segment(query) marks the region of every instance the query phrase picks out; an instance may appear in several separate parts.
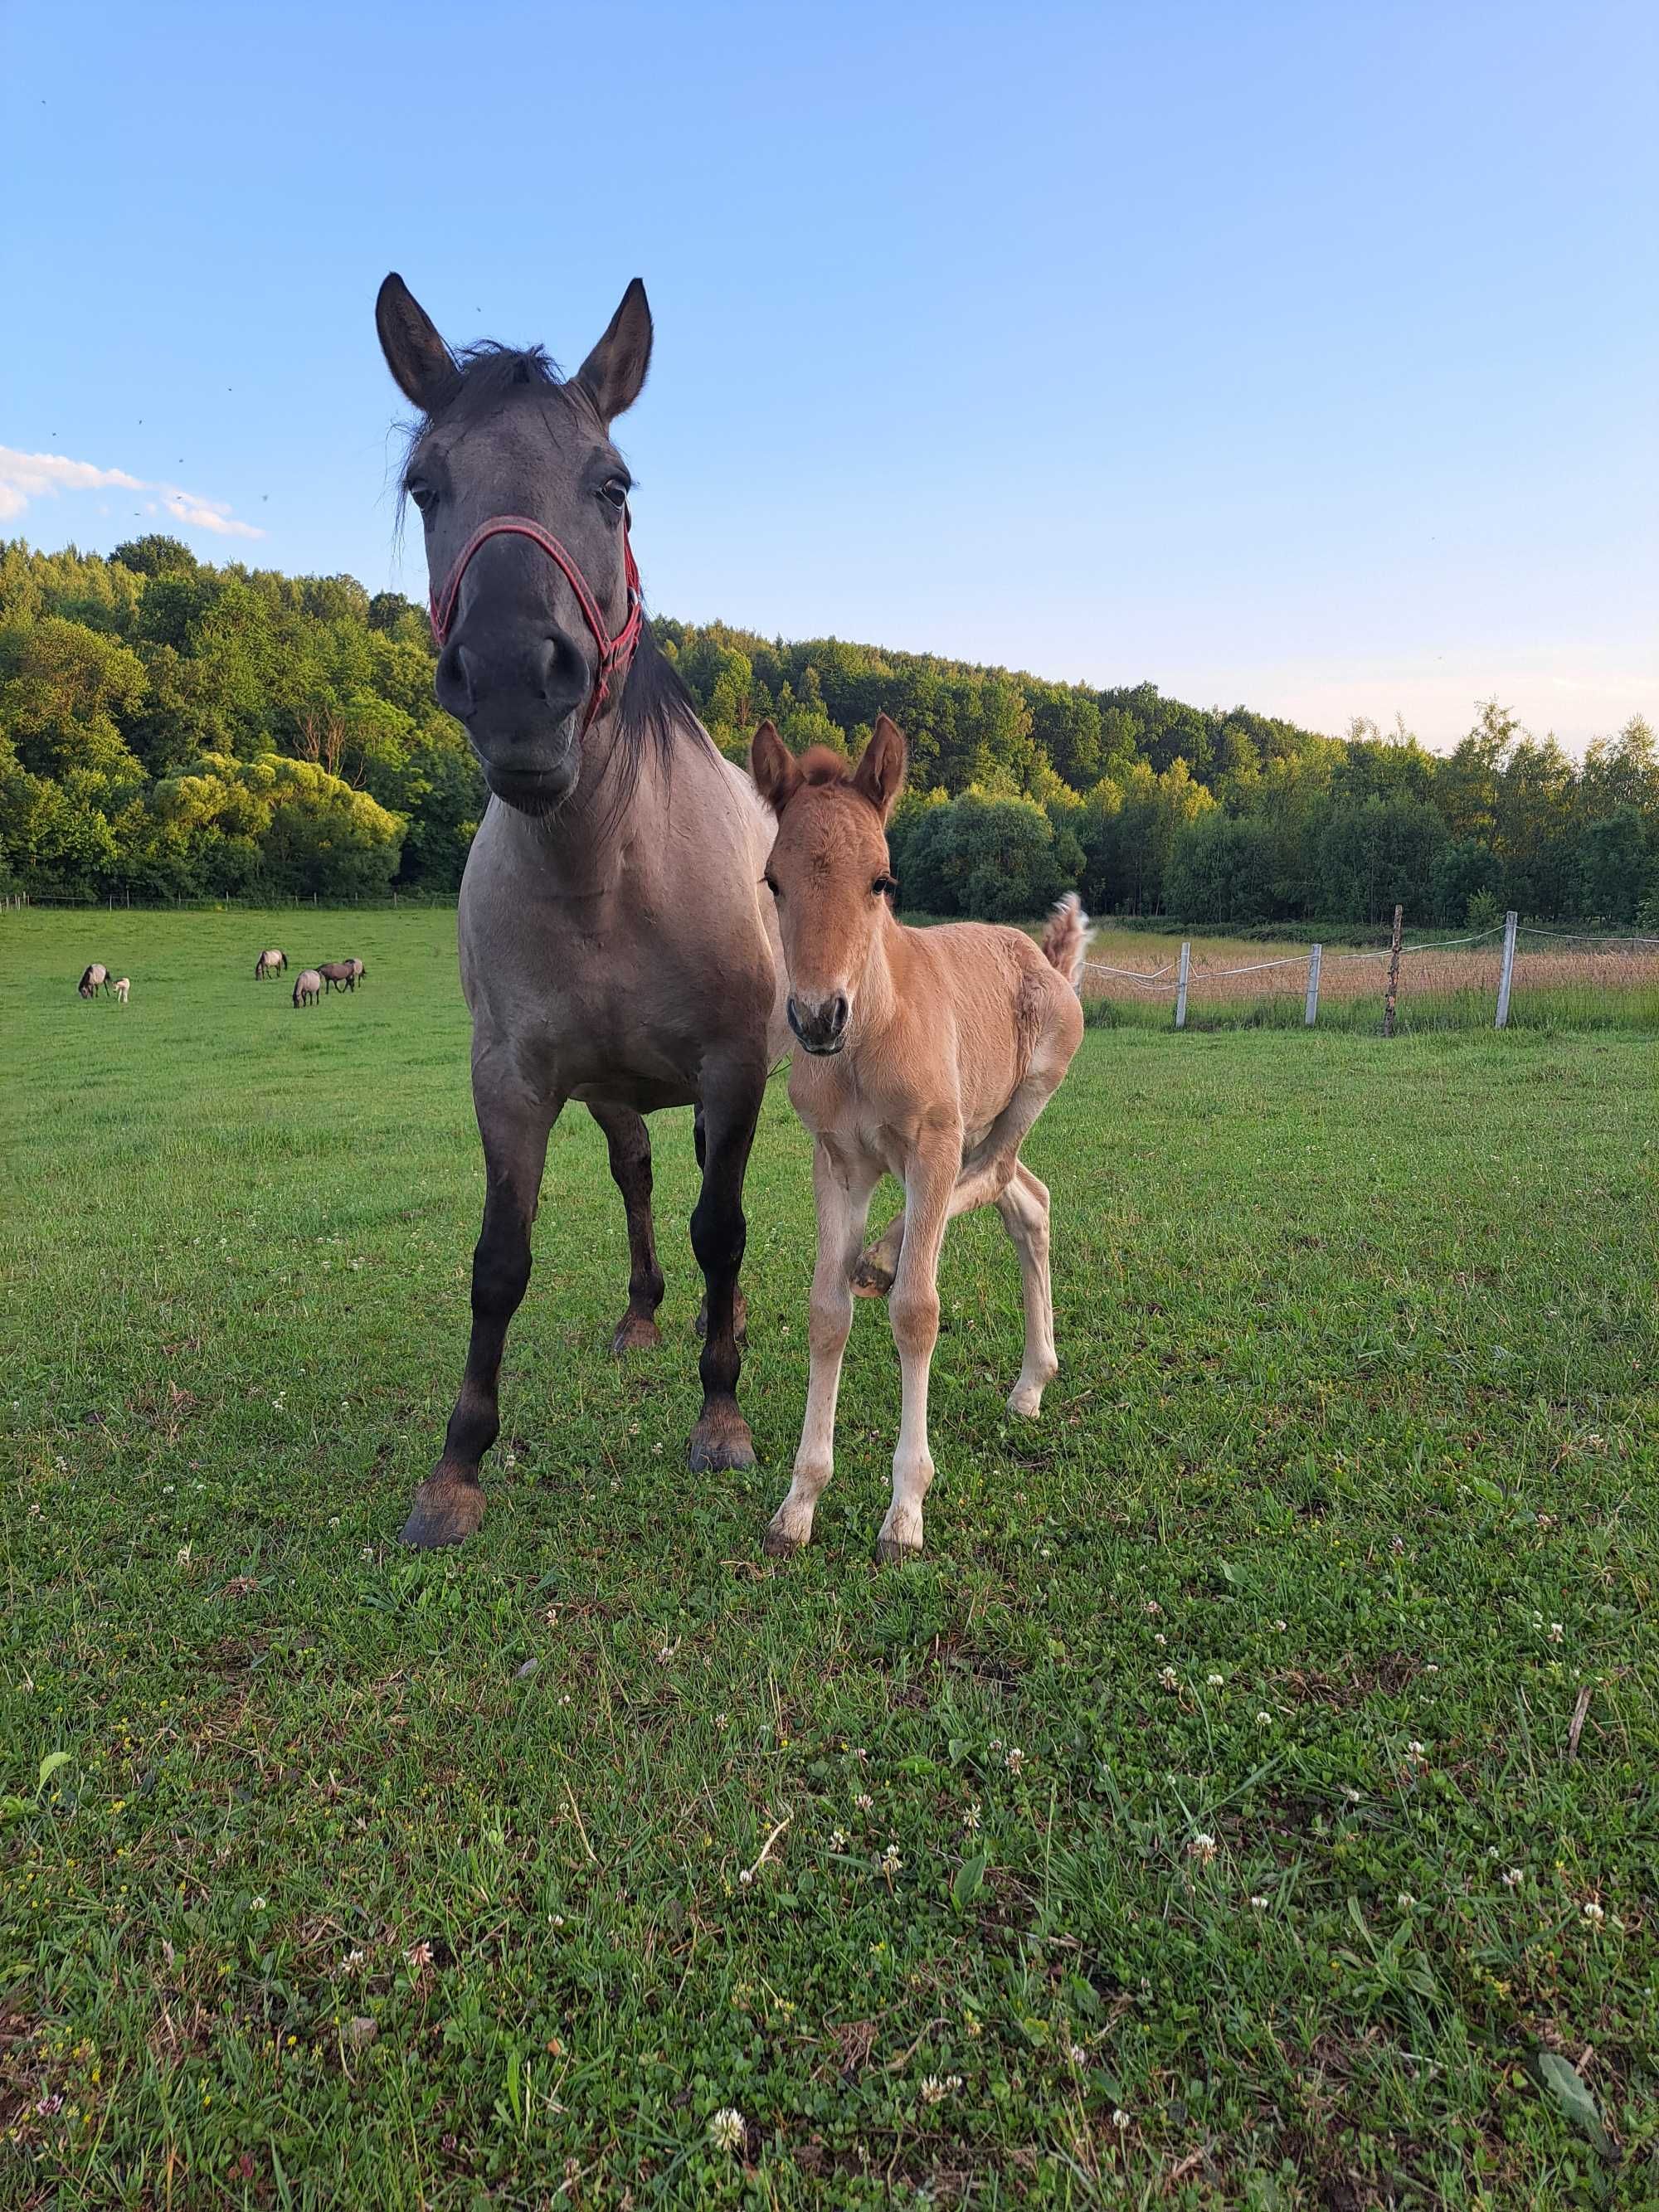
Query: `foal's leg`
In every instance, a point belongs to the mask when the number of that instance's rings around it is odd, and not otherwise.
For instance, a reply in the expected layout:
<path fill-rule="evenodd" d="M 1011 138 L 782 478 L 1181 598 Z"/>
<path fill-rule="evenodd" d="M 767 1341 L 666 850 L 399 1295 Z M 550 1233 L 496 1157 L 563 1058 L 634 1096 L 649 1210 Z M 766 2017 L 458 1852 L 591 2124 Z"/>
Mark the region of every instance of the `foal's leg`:
<path fill-rule="evenodd" d="M 690 1223 L 692 1247 L 705 1278 L 706 1332 L 699 1364 L 704 1404 L 689 1442 L 689 1464 L 694 1472 L 755 1466 L 751 1435 L 735 1401 L 740 1364 L 738 1340 L 738 1278 L 747 1236 L 742 1202 L 743 1182 L 764 1090 L 766 1067 L 762 1061 L 750 1066 L 726 1063 L 708 1073 L 703 1093 L 704 1156 L 702 1192 Z"/>
<path fill-rule="evenodd" d="M 869 1170 L 860 1160 L 850 1169 L 845 1181 L 822 1146 L 814 1146 L 813 1176 L 817 1227 L 817 1256 L 809 1309 L 810 1378 L 805 1417 L 790 1488 L 766 1531 L 765 1550 L 775 1557 L 792 1553 L 810 1540 L 817 1502 L 832 1474 L 834 1429 L 842 1358 L 854 1315 L 849 1273 L 858 1254 L 879 1170 Z"/>
<path fill-rule="evenodd" d="M 499 1432 L 498 1378 L 507 1329 L 524 1296 L 531 1271 L 531 1225 L 535 1217 L 549 1135 L 563 1099 L 540 1100 L 520 1095 L 477 1103 L 488 1184 L 482 1230 L 475 1251 L 471 1289 L 472 1323 L 464 1379 L 448 1424 L 442 1454 L 434 1471 L 419 1487 L 402 1537 L 404 1543 L 421 1548 L 462 1541 L 479 1526 L 485 1506 L 478 1463 Z"/>
<path fill-rule="evenodd" d="M 664 1296 L 665 1281 L 656 1252 L 652 1205 L 653 1179 L 650 1136 L 644 1118 L 629 1107 L 589 1104 L 589 1112 L 606 1135 L 611 1175 L 623 1199 L 629 1248 L 630 1267 L 628 1307 L 613 1335 L 611 1349 L 615 1355 L 659 1346 L 662 1339 L 653 1316 Z"/>
<path fill-rule="evenodd" d="M 923 1544 L 922 1504 L 934 1473 L 927 1436 L 927 1404 L 930 1367 L 939 1326 L 937 1267 L 960 1160 L 959 1145 L 933 1136 L 910 1161 L 906 1172 L 905 1231 L 898 1269 L 889 1301 L 890 1321 L 902 1364 L 902 1429 L 893 1462 L 892 1501 L 878 1537 L 877 1558 L 886 1564 L 920 1555 Z"/>
<path fill-rule="evenodd" d="M 1059 1371 L 1054 1340 L 1049 1263 L 1049 1194 L 1046 1187 L 1021 1163 L 1017 1162 L 1013 1176 L 997 1203 L 999 1213 L 1018 1255 L 1021 1267 L 1025 1329 L 1022 1370 L 1006 1402 L 1012 1411 L 1034 1419 L 1039 1413 L 1043 1389 Z"/>

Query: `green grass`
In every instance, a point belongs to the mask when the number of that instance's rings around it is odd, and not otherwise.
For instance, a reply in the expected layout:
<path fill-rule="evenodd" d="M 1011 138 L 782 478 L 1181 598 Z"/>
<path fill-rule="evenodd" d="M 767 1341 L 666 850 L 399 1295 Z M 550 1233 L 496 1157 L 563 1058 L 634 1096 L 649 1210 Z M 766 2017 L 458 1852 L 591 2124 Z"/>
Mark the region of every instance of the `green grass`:
<path fill-rule="evenodd" d="M 511 1340 L 487 1522 L 462 1555 L 406 1557 L 394 1539 L 459 1378 L 480 1181 L 447 913 L 301 917 L 26 915 L 0 917 L 0 1024 L 6 1040 L 3 1618 L 0 1638 L 0 2195 L 3 2205 L 1134 2204 L 1302 2206 L 1650 2203 L 1659 2192 L 1655 1292 L 1659 1103 L 1651 1040 L 1612 1036 L 1091 1032 L 1027 1153 L 1053 1189 L 1060 1377 L 1034 1430 L 1002 1407 L 1019 1355 L 1018 1272 L 994 1216 L 958 1223 L 945 1250 L 926 1562 L 882 1572 L 870 1560 L 896 1425 L 897 1370 L 880 1310 L 861 1307 L 843 1388 L 840 1463 L 809 1555 L 775 1569 L 760 1553 L 801 1414 L 811 1237 L 807 1143 L 774 1085 L 750 1182 L 748 1406 L 763 1468 L 690 1480 L 681 1455 L 696 1407 L 688 1116 L 656 1121 L 666 1346 L 621 1371 L 603 1349 L 624 1301 L 625 1243 L 597 1130 L 575 1111 L 555 1132 L 530 1297 Z M 304 958 L 362 953 L 368 987 L 302 1015 L 250 969 L 272 934 Z M 130 1007 L 75 998 L 88 957 L 135 978 Z M 710 2117 L 730 2106 L 747 2124 L 737 2151 L 711 2142 Z"/>

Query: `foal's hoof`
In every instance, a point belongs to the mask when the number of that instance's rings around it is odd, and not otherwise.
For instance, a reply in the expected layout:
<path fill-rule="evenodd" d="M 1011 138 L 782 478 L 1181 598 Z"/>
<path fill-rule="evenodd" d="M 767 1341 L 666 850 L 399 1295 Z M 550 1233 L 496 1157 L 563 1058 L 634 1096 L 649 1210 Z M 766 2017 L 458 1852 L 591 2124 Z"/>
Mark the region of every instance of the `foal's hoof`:
<path fill-rule="evenodd" d="M 454 1476 L 434 1474 L 420 1486 L 399 1540 L 411 1548 L 434 1548 L 463 1542 L 477 1531 L 483 1516 L 485 1499 L 481 1484 Z"/>
<path fill-rule="evenodd" d="M 739 1290 L 734 1296 L 734 1339 L 746 1348 L 748 1310 L 745 1295 Z M 695 1333 L 700 1340 L 707 1340 L 708 1303 L 706 1294 L 700 1304 L 695 1322 Z"/>
<path fill-rule="evenodd" d="M 735 1404 L 706 1410 L 690 1436 L 688 1449 L 689 1468 L 694 1472 L 750 1469 L 757 1464 L 749 1426 Z"/>
<path fill-rule="evenodd" d="M 763 1535 L 763 1551 L 768 1557 L 776 1559 L 793 1558 L 805 1548 L 804 1540 L 786 1534 L 769 1524 Z"/>
<path fill-rule="evenodd" d="M 630 1352 L 653 1349 L 660 1346 L 662 1340 L 659 1328 L 650 1315 L 625 1314 L 614 1334 L 611 1346 L 612 1355 L 620 1358 Z"/>
<path fill-rule="evenodd" d="M 861 1255 L 852 1272 L 850 1286 L 854 1296 L 872 1298 L 885 1298 L 891 1291 L 895 1279 L 895 1270 L 876 1255 L 875 1248 Z"/>
<path fill-rule="evenodd" d="M 921 1559 L 924 1548 L 921 1543 L 912 1544 L 892 1537 L 882 1536 L 878 1539 L 875 1553 L 878 1564 L 884 1565 L 900 1565 Z"/>

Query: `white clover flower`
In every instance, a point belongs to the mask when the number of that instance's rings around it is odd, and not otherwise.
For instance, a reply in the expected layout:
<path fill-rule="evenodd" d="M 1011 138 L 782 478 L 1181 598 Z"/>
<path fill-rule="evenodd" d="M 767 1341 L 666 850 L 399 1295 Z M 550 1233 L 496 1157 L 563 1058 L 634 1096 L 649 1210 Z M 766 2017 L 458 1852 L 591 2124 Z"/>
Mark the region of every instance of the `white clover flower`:
<path fill-rule="evenodd" d="M 1019 1747 L 1013 1747 L 1007 1753 L 1005 1763 L 1009 1771 L 1016 1777 L 1021 1772 L 1024 1754 Z"/>
<path fill-rule="evenodd" d="M 923 2078 L 920 2085 L 920 2094 L 923 2102 L 933 2106 L 942 2101 L 946 2093 L 944 2081 L 936 2075 L 930 2075 Z"/>
<path fill-rule="evenodd" d="M 738 2149 L 744 2143 L 747 2130 L 744 2118 L 738 2109 L 727 2106 L 718 2111 L 710 2118 L 708 2130 L 709 2139 L 714 2148 L 730 2152 Z"/>
<path fill-rule="evenodd" d="M 890 1841 L 879 1862 L 879 1870 L 890 1878 L 901 1869 L 903 1863 L 896 1843 Z"/>
<path fill-rule="evenodd" d="M 1205 1832 L 1200 1832 L 1193 1837 L 1188 1845 L 1188 1855 L 1201 1864 L 1209 1864 L 1216 1856 L 1218 1846 L 1213 1836 Z"/>
<path fill-rule="evenodd" d="M 829 1840 L 830 1850 L 839 1852 L 845 1850 L 848 1839 L 847 1834 L 842 1829 L 837 1827 L 831 1832 Z"/>
<path fill-rule="evenodd" d="M 1178 1678 L 1173 1667 L 1166 1666 L 1160 1671 L 1158 1680 L 1162 1688 L 1167 1692 L 1176 1692 L 1179 1686 Z"/>
<path fill-rule="evenodd" d="M 740 1886 L 746 1887 L 752 1886 L 754 1880 L 753 1869 L 744 1869 L 739 1872 L 738 1880 Z"/>
<path fill-rule="evenodd" d="M 192 1554 L 191 1544 L 186 1543 L 179 1549 L 176 1557 L 176 1563 L 180 1568 L 191 1565 Z"/>
<path fill-rule="evenodd" d="M 1583 1908 L 1583 1918 L 1593 1923 L 1599 1923 L 1604 1920 L 1605 1917 L 1604 1910 L 1599 1903 L 1592 1900 L 1585 1903 Z"/>
<path fill-rule="evenodd" d="M 1413 1740 L 1407 1744 L 1408 1753 L 1414 1759 L 1421 1759 L 1425 1757 L 1425 1745 L 1419 1741 Z"/>
<path fill-rule="evenodd" d="M 1396 1901 L 1398 1908 L 1403 1911 L 1409 1911 L 1413 1909 L 1416 1900 L 1410 1893 L 1402 1892 L 1398 1894 Z"/>
<path fill-rule="evenodd" d="M 1113 2126 L 1121 2132 L 1127 2130 L 1131 2124 L 1130 2115 L 1122 2107 L 1116 2107 L 1111 2116 Z"/>
<path fill-rule="evenodd" d="M 1207 1686 L 1218 1687 L 1224 1686 L 1224 1676 L 1218 1672 L 1211 1672 L 1206 1677 Z"/>
<path fill-rule="evenodd" d="M 968 1832 L 974 1833 L 979 1831 L 981 1825 L 981 1808 L 979 1801 L 975 1801 L 962 1815 L 962 1825 Z"/>
<path fill-rule="evenodd" d="M 1287 1628 L 1287 1622 L 1282 1619 L 1276 1619 L 1273 1625 L 1276 1632 L 1285 1632 Z"/>
<path fill-rule="evenodd" d="M 1559 1621 L 1552 1621 L 1549 1626 L 1548 1635 L 1550 1642 L 1559 1644 L 1564 1641 L 1565 1631 L 1563 1624 Z"/>
<path fill-rule="evenodd" d="M 1073 2066 L 1081 2066 L 1086 2063 L 1087 2053 L 1083 2045 L 1073 2043 L 1068 2046 L 1067 2057 Z"/>
<path fill-rule="evenodd" d="M 1255 1717 L 1257 1723 L 1263 1727 L 1272 1725 L 1273 1717 L 1267 1710 L 1258 1710 Z"/>
<path fill-rule="evenodd" d="M 1270 1899 L 1264 1894 L 1253 1894 L 1249 1899 L 1249 1903 L 1252 1908 L 1259 1911 L 1266 1909 Z"/>
<path fill-rule="evenodd" d="M 1503 1886 L 1512 1890 L 1522 1886 L 1524 1880 L 1524 1872 L 1520 1867 L 1511 1867 L 1500 1876 Z"/>
<path fill-rule="evenodd" d="M 250 1901 L 250 1909 L 256 1911 L 262 1911 L 267 1909 L 267 1900 L 263 1895 L 252 1897 Z"/>

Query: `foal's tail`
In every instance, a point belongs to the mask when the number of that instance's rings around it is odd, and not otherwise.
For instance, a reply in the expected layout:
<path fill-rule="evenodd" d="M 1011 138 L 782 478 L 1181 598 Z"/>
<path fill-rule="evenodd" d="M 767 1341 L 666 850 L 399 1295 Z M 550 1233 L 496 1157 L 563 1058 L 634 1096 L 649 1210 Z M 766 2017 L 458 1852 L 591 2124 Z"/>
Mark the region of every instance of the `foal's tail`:
<path fill-rule="evenodd" d="M 1041 949 L 1048 963 L 1068 981 L 1073 989 L 1080 992 L 1088 937 L 1089 919 L 1076 893 L 1067 893 L 1054 907 L 1041 942 Z"/>

